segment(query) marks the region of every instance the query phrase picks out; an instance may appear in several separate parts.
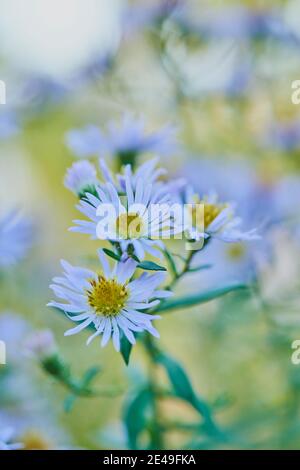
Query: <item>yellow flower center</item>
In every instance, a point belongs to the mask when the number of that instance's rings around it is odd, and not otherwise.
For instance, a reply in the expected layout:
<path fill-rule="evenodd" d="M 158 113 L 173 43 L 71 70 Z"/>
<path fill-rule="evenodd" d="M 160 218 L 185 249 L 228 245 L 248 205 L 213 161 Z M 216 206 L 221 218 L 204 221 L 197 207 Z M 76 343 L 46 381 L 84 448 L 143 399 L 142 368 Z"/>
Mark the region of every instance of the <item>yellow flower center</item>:
<path fill-rule="evenodd" d="M 131 239 L 138 238 L 141 236 L 144 226 L 143 221 L 140 216 L 136 213 L 123 213 L 118 216 L 116 223 L 116 230 L 119 237 L 123 239 Z"/>
<path fill-rule="evenodd" d="M 215 204 L 209 203 L 204 200 L 197 200 L 193 205 L 190 211 L 191 215 L 192 223 L 193 227 L 195 227 L 199 230 L 206 230 L 209 225 L 213 222 L 226 206 L 226 204 Z"/>
<path fill-rule="evenodd" d="M 221 212 L 224 209 L 225 205 L 217 205 L 206 203 L 204 203 L 204 227 L 207 228 L 216 218 Z"/>
<path fill-rule="evenodd" d="M 227 256 L 232 260 L 236 261 L 243 257 L 245 253 L 245 246 L 241 243 L 233 243 L 232 245 L 231 243 L 227 249 Z"/>
<path fill-rule="evenodd" d="M 87 290 L 88 300 L 89 305 L 95 310 L 96 314 L 101 315 L 110 316 L 114 316 L 118 315 L 124 306 L 129 295 L 129 293 L 125 285 L 118 284 L 115 279 L 106 279 L 101 275 L 99 275 L 97 280 L 90 280 L 91 289 Z"/>

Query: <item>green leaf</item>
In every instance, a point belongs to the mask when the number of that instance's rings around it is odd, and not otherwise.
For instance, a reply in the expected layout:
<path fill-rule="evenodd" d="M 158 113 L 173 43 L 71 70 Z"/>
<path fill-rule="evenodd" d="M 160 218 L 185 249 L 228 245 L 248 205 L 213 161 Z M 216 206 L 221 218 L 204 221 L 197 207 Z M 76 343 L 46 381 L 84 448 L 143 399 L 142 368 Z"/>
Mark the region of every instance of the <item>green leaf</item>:
<path fill-rule="evenodd" d="M 117 261 L 121 261 L 119 260 L 121 259 L 119 255 L 118 255 L 112 251 L 106 248 L 103 248 L 103 250 L 105 253 L 106 254 L 110 257 Z"/>
<path fill-rule="evenodd" d="M 201 399 L 197 395 L 194 391 L 193 387 L 187 374 L 181 364 L 169 356 L 164 353 L 160 352 L 157 358 L 157 362 L 161 364 L 165 369 L 173 388 L 175 395 L 182 400 L 186 401 L 198 411 L 204 419 L 206 423 L 210 428 L 211 430 L 215 430 L 215 425 L 212 419 L 210 407 Z"/>
<path fill-rule="evenodd" d="M 176 361 L 172 358 L 163 353 L 159 353 L 157 357 L 157 362 L 161 364 L 165 369 L 175 392 L 176 396 L 193 404 L 196 398 L 193 388 L 189 379 L 186 373 L 181 365 Z"/>
<path fill-rule="evenodd" d="M 125 409 L 123 415 L 124 423 L 126 427 L 128 440 L 128 444 L 130 449 L 136 450 L 139 448 L 138 443 L 139 437 L 141 433 L 146 427 L 148 419 L 149 414 L 151 414 L 151 410 L 153 405 L 153 398 L 152 393 L 148 386 L 140 389 L 136 393 L 130 401 L 125 405 Z"/>
<path fill-rule="evenodd" d="M 120 351 L 126 365 L 130 364 L 129 363 L 131 353 L 132 349 L 132 345 L 126 337 L 125 335 L 122 335 L 120 341 L 121 344 Z"/>
<path fill-rule="evenodd" d="M 137 267 L 145 270 L 160 271 L 166 271 L 166 268 L 159 265 L 151 261 L 143 261 L 137 265 Z"/>
<path fill-rule="evenodd" d="M 188 271 L 190 273 L 197 272 L 203 270 L 210 269 L 212 266 L 212 264 L 203 264 L 205 265 L 196 266 L 198 267 L 189 268 Z"/>
<path fill-rule="evenodd" d="M 80 386 L 82 387 L 82 389 L 86 388 L 89 386 L 96 376 L 101 370 L 102 369 L 98 366 L 94 366 L 87 370 L 83 376 Z"/>
<path fill-rule="evenodd" d="M 232 292 L 249 288 L 249 286 L 242 284 L 232 284 L 230 285 L 213 289 L 196 294 L 191 294 L 191 295 L 168 300 L 160 304 L 155 310 L 155 312 L 162 312 L 172 310 L 185 308 L 190 307 L 213 300 L 217 298 Z"/>
<path fill-rule="evenodd" d="M 69 413 L 72 409 L 76 400 L 77 396 L 73 394 L 69 394 L 64 401 L 64 411 L 67 413 Z"/>

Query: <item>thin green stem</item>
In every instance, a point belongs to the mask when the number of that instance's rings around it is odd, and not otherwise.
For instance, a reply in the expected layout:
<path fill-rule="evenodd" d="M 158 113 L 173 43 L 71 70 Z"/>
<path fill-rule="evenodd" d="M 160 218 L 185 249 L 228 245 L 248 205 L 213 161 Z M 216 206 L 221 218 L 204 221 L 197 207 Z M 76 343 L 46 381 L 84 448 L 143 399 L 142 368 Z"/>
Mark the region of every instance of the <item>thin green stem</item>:
<path fill-rule="evenodd" d="M 153 400 L 152 405 L 153 412 L 152 421 L 149 429 L 151 441 L 151 448 L 160 450 L 164 449 L 164 444 L 163 427 L 161 424 L 161 412 L 159 404 L 159 400 L 161 397 L 161 391 L 156 379 L 157 373 L 156 369 L 157 365 L 155 359 L 155 348 L 153 342 L 152 336 L 148 333 L 143 336 L 143 342 L 145 349 L 148 354 L 149 364 L 149 386 L 152 396 Z"/>
<path fill-rule="evenodd" d="M 173 278 L 169 285 L 166 288 L 166 289 L 171 290 L 175 287 L 176 283 L 187 273 L 190 267 L 191 262 L 194 256 L 197 252 L 195 249 L 195 251 L 191 250 L 188 255 L 184 262 L 184 264 L 182 269 L 179 273 L 176 269 L 175 273 L 173 270 Z"/>

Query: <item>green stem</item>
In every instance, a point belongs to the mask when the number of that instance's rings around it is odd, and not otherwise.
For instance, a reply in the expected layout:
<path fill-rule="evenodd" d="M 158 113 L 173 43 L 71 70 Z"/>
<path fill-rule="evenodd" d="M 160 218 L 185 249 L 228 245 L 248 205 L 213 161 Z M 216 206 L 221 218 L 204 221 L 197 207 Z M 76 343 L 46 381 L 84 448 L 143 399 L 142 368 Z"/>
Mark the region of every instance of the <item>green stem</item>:
<path fill-rule="evenodd" d="M 166 288 L 166 289 L 171 290 L 175 287 L 176 283 L 187 273 L 190 267 L 191 262 L 194 256 L 197 252 L 195 249 L 195 251 L 191 250 L 188 255 L 188 256 L 185 260 L 182 270 L 178 273 L 177 269 L 175 272 L 173 270 L 173 278 L 171 282 Z"/>
<path fill-rule="evenodd" d="M 43 368 L 48 374 L 52 376 L 72 393 L 77 396 L 82 397 L 113 397 L 119 395 L 121 391 L 120 389 L 112 388 L 108 388 L 100 390 L 93 390 L 86 384 L 79 380 L 74 379 L 71 374 L 70 369 L 66 363 L 57 355 L 54 355 L 42 361 L 41 364 Z"/>
<path fill-rule="evenodd" d="M 157 383 L 156 378 L 156 369 L 157 365 L 155 359 L 155 347 L 153 343 L 153 337 L 148 333 L 143 336 L 143 342 L 145 349 L 148 354 L 149 362 L 149 387 L 152 394 L 153 400 L 152 407 L 153 405 L 153 412 L 152 421 L 151 425 L 149 429 L 151 441 L 151 448 L 155 449 L 160 450 L 164 449 L 164 444 L 163 427 L 160 423 L 161 419 L 161 411 L 159 405 L 159 401 L 161 394 L 160 388 Z"/>

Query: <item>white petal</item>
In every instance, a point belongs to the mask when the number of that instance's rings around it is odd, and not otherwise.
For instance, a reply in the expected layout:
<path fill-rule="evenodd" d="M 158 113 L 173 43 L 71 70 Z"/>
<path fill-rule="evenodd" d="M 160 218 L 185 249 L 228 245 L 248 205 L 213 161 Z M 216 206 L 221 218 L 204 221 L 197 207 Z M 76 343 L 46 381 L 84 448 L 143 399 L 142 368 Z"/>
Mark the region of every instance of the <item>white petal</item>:
<path fill-rule="evenodd" d="M 118 351 L 119 353 L 120 349 L 120 337 L 119 328 L 117 322 L 115 318 L 112 318 L 113 330 L 113 344 L 117 352 Z"/>
<path fill-rule="evenodd" d="M 107 344 L 110 339 L 112 330 L 112 327 L 110 318 L 107 318 L 105 322 L 105 325 L 102 339 L 101 344 L 102 348 L 103 347 Z"/>
<path fill-rule="evenodd" d="M 101 334 L 104 328 L 105 323 L 105 319 L 103 319 L 98 327 L 96 332 L 88 338 L 87 343 L 85 344 L 89 345 L 95 338 Z"/>
<path fill-rule="evenodd" d="M 151 308 L 159 304 L 161 302 L 158 300 L 154 300 L 154 301 L 147 303 L 132 302 L 128 302 L 128 307 L 135 309 L 140 310 Z"/>
<path fill-rule="evenodd" d="M 124 262 L 118 262 L 116 268 L 116 273 L 117 279 L 120 284 L 125 284 L 125 283 L 129 278 L 130 280 L 132 276 L 135 271 L 137 263 L 132 259 L 130 258 Z"/>
<path fill-rule="evenodd" d="M 81 331 L 89 325 L 93 320 L 93 318 L 89 317 L 82 323 L 71 329 L 66 331 L 64 334 L 64 336 L 68 336 L 76 334 Z"/>
<path fill-rule="evenodd" d="M 46 305 L 48 306 L 57 308 L 65 312 L 74 313 L 79 313 L 83 312 L 84 308 L 85 307 L 79 306 L 71 305 L 59 303 L 54 301 L 51 302 Z"/>
<path fill-rule="evenodd" d="M 158 290 L 154 292 L 154 296 L 158 298 L 167 298 L 173 296 L 174 294 L 173 292 L 166 290 Z"/>
<path fill-rule="evenodd" d="M 103 269 L 104 274 L 106 278 L 110 278 L 111 276 L 111 272 L 109 264 L 106 256 L 102 249 L 99 249 L 98 252 L 99 259 Z"/>
<path fill-rule="evenodd" d="M 143 260 L 144 258 L 145 253 L 142 244 L 137 240 L 132 240 L 132 243 L 134 247 L 136 255 L 137 256 L 139 260 Z"/>

